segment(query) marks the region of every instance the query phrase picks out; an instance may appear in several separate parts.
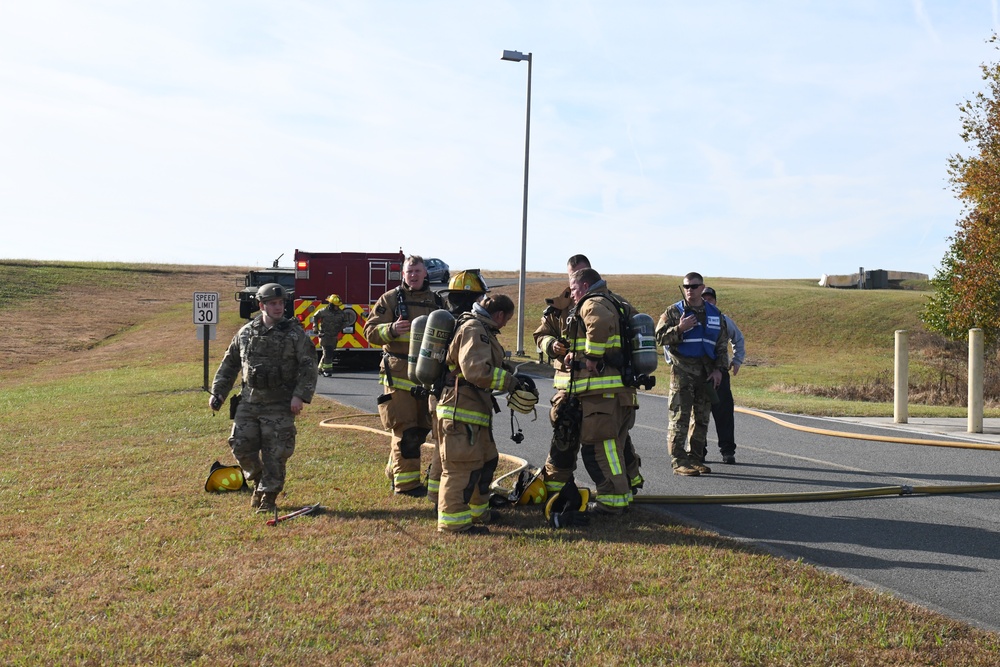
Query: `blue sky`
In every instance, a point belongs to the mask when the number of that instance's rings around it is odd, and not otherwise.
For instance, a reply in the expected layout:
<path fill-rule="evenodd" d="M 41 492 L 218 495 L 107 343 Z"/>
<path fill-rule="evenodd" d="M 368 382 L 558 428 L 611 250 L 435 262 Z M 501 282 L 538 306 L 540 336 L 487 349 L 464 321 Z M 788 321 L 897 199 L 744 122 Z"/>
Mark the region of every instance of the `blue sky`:
<path fill-rule="evenodd" d="M 527 64 L 500 61 L 503 49 L 533 53 L 527 269 L 560 272 L 568 256 L 582 251 L 603 273 L 686 273 L 749 278 L 809 278 L 873 268 L 934 273 L 962 210 L 947 185 L 947 157 L 970 151 L 960 140 L 959 104 L 984 88 L 979 65 L 999 56 L 987 40 L 998 23 L 996 1 L 680 2 L 415 1 L 321 2 L 283 0 L 146 2 L 33 0 L 0 6 L 0 257 L 254 266 L 299 249 L 318 251 L 395 250 L 440 257 L 456 268 L 518 269 L 520 261 Z"/>

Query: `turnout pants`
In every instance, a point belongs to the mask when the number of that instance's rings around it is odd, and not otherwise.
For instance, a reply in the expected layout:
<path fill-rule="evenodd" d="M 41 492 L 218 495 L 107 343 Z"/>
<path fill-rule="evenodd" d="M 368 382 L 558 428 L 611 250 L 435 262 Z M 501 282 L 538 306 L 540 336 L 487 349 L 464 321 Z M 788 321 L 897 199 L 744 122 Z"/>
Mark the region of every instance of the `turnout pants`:
<path fill-rule="evenodd" d="M 617 513 L 624 511 L 631 501 L 631 493 L 624 465 L 624 447 L 628 435 L 627 418 L 621 394 L 582 395 L 583 417 L 581 432 L 581 456 L 586 469 L 596 485 L 596 501 L 601 504 L 606 512 Z"/>
<path fill-rule="evenodd" d="M 717 390 L 719 402 L 711 406 L 711 413 L 715 423 L 720 453 L 724 455 L 734 455 L 736 447 L 735 438 L 734 398 L 731 389 L 731 381 L 729 372 L 722 372 L 722 380 Z"/>
<path fill-rule="evenodd" d="M 321 339 L 322 355 L 319 365 L 320 372 L 332 372 L 334 365 L 334 360 L 338 341 L 337 337 L 325 337 Z"/>
<path fill-rule="evenodd" d="M 706 387 L 707 378 L 686 373 L 676 365 L 672 365 L 669 404 L 668 446 L 673 468 L 705 462 L 708 426 L 711 414 L 711 399 Z"/>
<path fill-rule="evenodd" d="M 392 431 L 389 459 L 386 468 L 386 474 L 392 480 L 395 493 L 407 491 L 420 486 L 421 445 L 432 427 L 427 398 L 416 399 L 407 390 L 386 388 L 386 392 L 380 398 L 378 407 L 383 426 Z"/>
<path fill-rule="evenodd" d="M 439 428 L 443 439 L 439 446 L 442 469 L 438 502 L 438 532 L 461 532 L 469 529 L 473 523 L 487 523 L 490 519 L 489 500 L 490 488 L 499 459 L 491 428 L 448 419 L 439 419 Z"/>
<path fill-rule="evenodd" d="M 247 480 L 255 484 L 255 490 L 264 493 L 276 493 L 283 490 L 286 474 L 286 462 L 292 456 L 295 447 L 296 427 L 289 403 L 275 404 L 251 404 L 245 400 L 240 402 L 235 415 L 229 444 Z"/>

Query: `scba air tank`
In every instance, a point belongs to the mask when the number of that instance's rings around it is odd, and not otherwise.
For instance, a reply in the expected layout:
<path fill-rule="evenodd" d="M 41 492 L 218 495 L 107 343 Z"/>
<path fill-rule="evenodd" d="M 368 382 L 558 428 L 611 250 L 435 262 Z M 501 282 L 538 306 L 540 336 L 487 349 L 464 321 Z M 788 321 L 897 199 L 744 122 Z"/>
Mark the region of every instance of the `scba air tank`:
<path fill-rule="evenodd" d="M 418 383 L 416 376 L 416 371 L 417 361 L 428 317 L 425 315 L 421 315 L 411 320 L 409 335 L 410 336 L 407 360 L 407 376 L 411 382 Z"/>
<path fill-rule="evenodd" d="M 446 310 L 435 310 L 427 316 L 427 320 L 415 368 L 415 381 L 426 386 L 432 386 L 442 374 L 449 341 L 456 325 L 454 316 Z"/>
<path fill-rule="evenodd" d="M 639 313 L 632 317 L 630 323 L 633 336 L 631 340 L 632 354 L 632 364 L 634 373 L 638 375 L 651 375 L 657 368 L 658 357 L 654 335 L 655 325 L 652 317 L 647 314 Z"/>

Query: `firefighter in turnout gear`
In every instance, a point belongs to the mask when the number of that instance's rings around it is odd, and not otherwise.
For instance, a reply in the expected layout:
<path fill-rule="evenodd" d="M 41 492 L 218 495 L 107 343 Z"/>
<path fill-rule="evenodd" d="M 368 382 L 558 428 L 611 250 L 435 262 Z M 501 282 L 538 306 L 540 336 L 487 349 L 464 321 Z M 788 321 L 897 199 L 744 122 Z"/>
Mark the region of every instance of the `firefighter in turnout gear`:
<path fill-rule="evenodd" d="M 470 312 L 474 304 L 490 291 L 479 269 L 466 269 L 452 276 L 446 289 L 440 292 L 445 301 L 447 310 L 457 318 L 462 314 Z M 442 468 L 439 449 L 442 438 L 438 428 L 439 421 L 436 417 L 436 406 L 437 400 L 433 394 L 429 398 L 433 424 L 433 432 L 436 445 L 427 472 L 427 497 L 431 503 L 437 506 Z"/>
<path fill-rule="evenodd" d="M 415 396 L 410 390 L 419 386 L 410 380 L 407 374 L 410 322 L 419 315 L 427 315 L 443 306 L 440 297 L 430 289 L 423 257 L 411 254 L 403 263 L 403 284 L 385 293 L 378 299 L 364 329 L 364 334 L 370 345 L 383 345 L 383 359 L 379 379 L 385 390 L 378 400 L 378 409 L 384 427 L 392 431 L 391 448 L 386 474 L 392 481 L 394 493 L 418 497 L 425 496 L 427 491 L 420 478 L 421 447 L 432 427 L 427 395 Z"/>
<path fill-rule="evenodd" d="M 229 443 L 246 479 L 254 488 L 250 506 L 258 512 L 275 512 L 277 495 L 284 489 L 287 461 L 294 453 L 296 432 L 295 418 L 313 397 L 317 379 L 314 345 L 298 321 L 284 317 L 286 289 L 276 282 L 260 286 L 258 293 L 259 306 L 262 314 L 245 325 L 235 334 L 214 378 L 209 405 L 214 410 L 218 410 L 234 385 L 238 374 L 242 374 L 242 384 Z"/>
<path fill-rule="evenodd" d="M 313 320 L 317 327 L 323 352 L 319 367 L 320 372 L 325 376 L 329 377 L 332 373 L 334 356 L 336 352 L 339 336 L 344 329 L 355 322 L 355 314 L 353 310 L 346 310 L 342 308 L 343 304 L 339 295 L 331 294 L 326 300 L 328 305 L 313 315 Z"/>
<path fill-rule="evenodd" d="M 520 387 L 520 382 L 504 364 L 505 353 L 497 337 L 500 329 L 514 317 L 514 303 L 505 294 L 494 297 L 485 297 L 482 302 L 473 304 L 471 312 L 460 316 L 446 358 L 450 374 L 437 405 L 438 430 L 443 436 L 439 447 L 442 465 L 438 506 L 438 532 L 488 534 L 487 524 L 491 518 L 489 503 L 490 488 L 499 457 L 492 431 L 492 417 L 496 409 L 492 391 L 512 391 Z"/>
<path fill-rule="evenodd" d="M 605 282 L 597 271 L 589 268 L 574 272 L 570 280 L 571 295 L 576 302 L 575 314 L 568 322 L 566 340 L 569 346 L 563 362 L 570 371 L 556 375 L 554 385 L 557 390 L 564 389 L 569 397 L 577 397 L 581 404 L 580 450 L 584 465 L 596 486 L 596 496 L 591 506 L 594 511 L 611 514 L 623 513 L 631 501 L 632 493 L 625 467 L 625 446 L 635 402 L 634 389 L 624 385 L 621 369 L 624 362 L 620 318 L 617 308 L 611 299 Z"/>

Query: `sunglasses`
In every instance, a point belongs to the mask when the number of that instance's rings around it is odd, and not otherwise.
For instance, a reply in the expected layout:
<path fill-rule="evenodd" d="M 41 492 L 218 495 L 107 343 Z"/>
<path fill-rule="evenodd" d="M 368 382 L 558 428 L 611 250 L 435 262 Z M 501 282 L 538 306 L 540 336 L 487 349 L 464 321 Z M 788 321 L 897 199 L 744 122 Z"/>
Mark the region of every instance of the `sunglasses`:
<path fill-rule="evenodd" d="M 695 289 L 704 285 L 702 284 L 684 284 L 685 285 L 682 285 L 683 289 L 688 290 Z"/>

